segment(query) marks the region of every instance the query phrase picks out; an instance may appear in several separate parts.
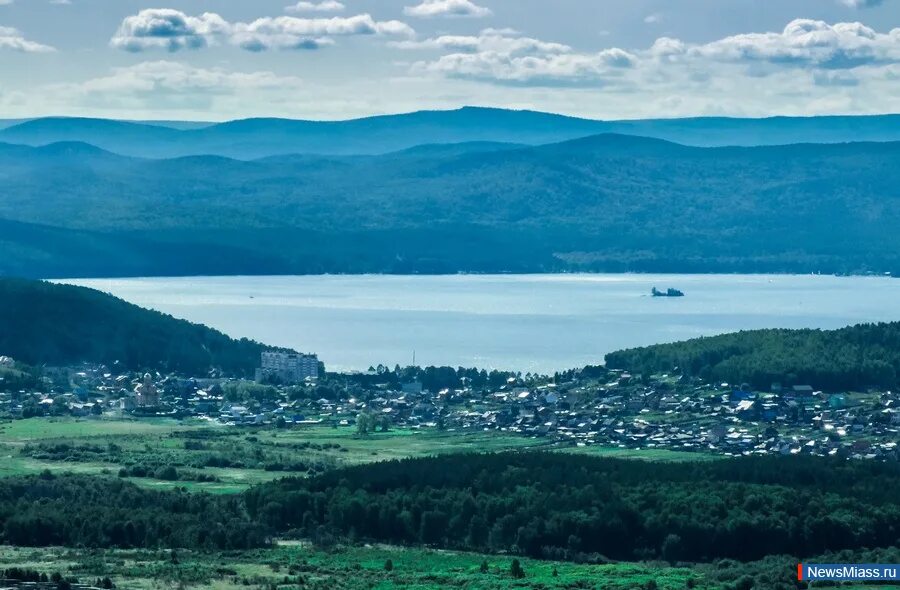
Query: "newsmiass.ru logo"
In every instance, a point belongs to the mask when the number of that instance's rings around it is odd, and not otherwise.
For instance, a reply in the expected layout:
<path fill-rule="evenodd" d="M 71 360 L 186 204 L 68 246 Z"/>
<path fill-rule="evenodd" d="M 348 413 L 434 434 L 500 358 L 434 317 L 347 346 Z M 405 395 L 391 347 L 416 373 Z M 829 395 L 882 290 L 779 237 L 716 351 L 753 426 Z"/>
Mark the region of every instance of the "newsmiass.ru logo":
<path fill-rule="evenodd" d="M 803 581 L 828 580 L 837 581 L 861 580 L 878 581 L 895 581 L 900 580 L 900 566 L 883 564 L 798 564 L 798 580 Z"/>

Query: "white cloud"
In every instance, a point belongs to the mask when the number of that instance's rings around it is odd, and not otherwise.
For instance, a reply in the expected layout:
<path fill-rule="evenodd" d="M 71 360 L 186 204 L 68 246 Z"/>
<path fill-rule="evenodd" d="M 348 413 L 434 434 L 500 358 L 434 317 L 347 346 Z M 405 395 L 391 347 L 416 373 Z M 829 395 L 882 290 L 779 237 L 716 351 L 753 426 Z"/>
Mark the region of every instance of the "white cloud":
<path fill-rule="evenodd" d="M 586 84 L 610 82 L 621 75 L 619 71 L 633 66 L 636 60 L 634 56 L 621 49 L 613 48 L 593 54 L 555 54 L 536 56 L 518 56 L 495 52 L 482 52 L 471 54 L 455 54 L 444 56 L 433 62 L 417 64 L 417 68 L 429 72 L 442 74 L 446 76 L 513 84 L 555 85 Z"/>
<path fill-rule="evenodd" d="M 196 49 L 209 46 L 216 38 L 229 35 L 231 27 L 222 17 L 214 13 L 205 13 L 197 17 L 187 15 L 180 10 L 165 9 L 142 9 L 138 14 L 129 16 L 124 19 L 111 41 L 112 47 L 137 52 L 153 48 L 163 48 L 173 52 L 182 49 Z"/>
<path fill-rule="evenodd" d="M 883 2 L 883 0 L 839 0 L 840 3 L 848 7 L 858 9 L 870 8 L 881 5 Z"/>
<path fill-rule="evenodd" d="M 25 38 L 21 32 L 14 28 L 0 26 L 0 50 L 5 49 L 26 53 L 44 53 L 56 51 L 53 47 L 32 41 Z"/>
<path fill-rule="evenodd" d="M 412 66 L 415 71 L 440 74 L 446 77 L 493 81 L 510 84 L 579 84 L 587 82 L 596 82 L 620 76 L 619 70 L 631 68 L 638 61 L 635 56 L 619 48 L 613 48 L 590 54 L 577 54 L 570 46 L 521 36 L 515 31 L 508 30 L 486 29 L 477 36 L 444 36 L 418 41 L 396 42 L 394 46 L 407 49 L 439 49 L 453 52 L 429 62 L 421 61 Z"/>
<path fill-rule="evenodd" d="M 207 13 L 194 17 L 173 9 L 147 9 L 125 18 L 110 43 L 114 47 L 134 52 L 138 52 L 150 49 L 165 49 L 171 51 L 186 49 L 199 49 L 221 42 L 226 42 L 250 51 L 261 51 L 271 49 L 317 49 L 334 43 L 332 37 L 341 36 L 372 35 L 412 36 L 416 31 L 401 21 L 377 21 L 367 14 L 345 17 L 319 18 L 303 18 L 283 16 L 261 18 L 248 23 L 239 22 L 231 23 L 214 13 Z"/>
<path fill-rule="evenodd" d="M 761 62 L 786 67 L 793 65 L 807 67 L 811 66 L 829 69 L 848 69 L 874 63 L 900 62 L 900 27 L 884 35 L 859 23 L 837 23 L 833 25 L 820 21 L 805 19 L 797 19 L 788 24 L 782 32 L 752 33 L 728 37 L 708 44 L 686 47 L 686 54 L 692 57 L 740 63 Z"/>
<path fill-rule="evenodd" d="M 479 18 L 491 16 L 493 14 L 491 10 L 485 7 L 480 6 L 469 0 L 423 0 L 420 4 L 412 6 L 408 6 L 404 8 L 404 14 L 411 16 L 423 18 L 446 17 L 458 17 Z"/>
<path fill-rule="evenodd" d="M 788 24 L 782 32 L 752 33 L 732 36 L 704 44 L 690 44 L 678 39 L 661 37 L 647 50 L 626 50 L 614 47 L 597 52 L 579 52 L 568 46 L 525 37 L 514 31 L 487 29 L 477 36 L 443 36 L 417 41 L 395 42 L 394 46 L 407 49 L 426 49 L 443 51 L 444 55 L 429 61 L 419 61 L 414 64 L 414 71 L 438 74 L 446 77 L 541 86 L 621 84 L 630 77 L 623 70 L 634 70 L 633 81 L 652 85 L 656 79 L 672 76 L 677 67 L 691 80 L 709 79 L 708 71 L 715 63 L 732 68 L 731 76 L 763 77 L 785 69 L 802 68 L 814 71 L 835 71 L 900 63 L 900 28 L 884 34 L 858 23 L 829 23 L 805 19 L 797 19 Z M 819 75 L 818 83 L 850 86 L 852 77 L 830 77 Z"/>
<path fill-rule="evenodd" d="M 345 10 L 345 5 L 337 0 L 323 0 L 319 2 L 313 2 L 302 0 L 295 4 L 286 7 L 287 12 L 339 12 Z"/>
<path fill-rule="evenodd" d="M 644 23 L 649 24 L 657 24 L 662 23 L 664 19 L 664 15 L 661 13 L 654 13 L 649 15 L 644 18 Z"/>
<path fill-rule="evenodd" d="M 126 94 L 169 93 L 174 92 L 186 94 L 199 91 L 220 94 L 231 94 L 244 90 L 262 90 L 282 87 L 286 84 L 299 85 L 303 82 L 299 78 L 278 76 L 266 71 L 249 73 L 231 72 L 221 68 L 201 68 L 178 62 L 161 60 L 141 63 L 132 66 L 114 69 L 110 76 L 90 80 L 75 87 L 83 93 L 106 92 Z"/>
<path fill-rule="evenodd" d="M 564 53 L 571 52 L 572 48 L 564 44 L 545 42 L 540 40 L 522 36 L 516 31 L 508 29 L 485 29 L 476 36 L 446 35 L 422 40 L 410 40 L 391 42 L 391 46 L 403 49 L 423 49 L 446 50 L 469 52 L 488 51 L 510 53 Z"/>
<path fill-rule="evenodd" d="M 250 72 L 234 72 L 219 68 L 202 68 L 183 63 L 163 60 L 143 62 L 129 67 L 115 68 L 107 75 L 76 83 L 56 84 L 43 87 L 41 94 L 50 101 L 53 112 L 62 112 L 74 109 L 88 113 L 107 112 L 129 114 L 170 112 L 203 119 L 202 113 L 213 111 L 234 111 L 242 104 L 252 104 L 257 112 L 291 98 L 296 99 L 306 86 L 300 78 L 289 76 L 280 76 L 268 71 Z"/>

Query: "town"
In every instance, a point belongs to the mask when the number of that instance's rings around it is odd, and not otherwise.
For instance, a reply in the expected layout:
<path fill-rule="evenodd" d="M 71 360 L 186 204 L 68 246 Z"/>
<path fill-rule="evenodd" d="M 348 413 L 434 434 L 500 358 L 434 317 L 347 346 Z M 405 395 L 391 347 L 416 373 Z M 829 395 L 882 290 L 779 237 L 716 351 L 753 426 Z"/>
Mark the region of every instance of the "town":
<path fill-rule="evenodd" d="M 812 455 L 895 461 L 899 460 L 900 396 L 897 392 L 881 391 L 825 393 L 804 385 L 785 387 L 774 383 L 768 391 L 755 391 L 745 384 L 709 383 L 674 375 L 634 375 L 598 366 L 547 376 L 446 368 L 375 368 L 359 373 L 326 373 L 317 356 L 283 352 L 264 352 L 253 382 L 212 375 L 202 377 L 141 373 L 94 365 L 42 369 L 42 388 L 0 392 L 0 415 L 13 419 L 49 416 L 159 418 L 201 419 L 237 428 L 325 426 L 355 427 L 359 435 L 392 429 L 434 429 L 449 432 L 499 432 L 550 441 L 565 446 L 677 451 L 730 456 L 753 455 Z M 14 366 L 15 360 L 0 356 L 0 368 Z"/>

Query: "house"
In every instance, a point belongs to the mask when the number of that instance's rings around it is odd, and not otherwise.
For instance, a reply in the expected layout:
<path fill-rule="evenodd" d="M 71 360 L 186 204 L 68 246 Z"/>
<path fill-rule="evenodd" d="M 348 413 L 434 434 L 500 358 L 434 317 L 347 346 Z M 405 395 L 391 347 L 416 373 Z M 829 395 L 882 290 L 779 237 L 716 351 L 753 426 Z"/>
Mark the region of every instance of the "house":
<path fill-rule="evenodd" d="M 417 381 L 413 381 L 413 382 L 402 384 L 401 387 L 402 392 L 408 394 L 421 394 L 423 390 L 423 386 L 421 382 Z"/>
<path fill-rule="evenodd" d="M 814 389 L 808 385 L 796 385 L 792 387 L 792 392 L 794 396 L 799 397 L 813 397 Z"/>
<path fill-rule="evenodd" d="M 742 419 L 747 420 L 752 420 L 756 418 L 756 402 L 749 400 L 739 401 L 735 409 L 735 413 Z"/>
<path fill-rule="evenodd" d="M 846 397 L 842 394 L 834 394 L 829 397 L 828 402 L 829 407 L 833 409 L 843 409 L 846 405 Z"/>

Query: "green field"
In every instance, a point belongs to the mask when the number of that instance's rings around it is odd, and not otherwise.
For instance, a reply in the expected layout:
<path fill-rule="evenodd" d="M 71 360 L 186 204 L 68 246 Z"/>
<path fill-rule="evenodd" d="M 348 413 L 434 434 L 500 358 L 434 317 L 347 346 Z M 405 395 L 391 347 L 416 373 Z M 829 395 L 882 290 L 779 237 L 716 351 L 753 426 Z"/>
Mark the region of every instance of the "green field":
<path fill-rule="evenodd" d="M 161 489 L 179 487 L 216 493 L 237 493 L 253 485 L 286 476 L 303 476 L 305 472 L 265 469 L 263 464 L 298 461 L 319 464 L 323 469 L 397 459 L 423 457 L 451 453 L 473 453 L 536 449 L 657 461 L 695 461 L 716 459 L 714 455 L 657 449 L 627 449 L 595 445 L 576 447 L 548 439 L 493 432 L 441 431 L 430 429 L 394 429 L 388 432 L 359 436 L 354 427 L 309 426 L 284 429 L 227 427 L 200 420 L 179 421 L 170 419 L 33 418 L 0 424 L 0 477 L 40 473 L 45 470 L 93 475 L 118 473 L 121 468 L 144 463 L 174 465 L 181 471 L 211 477 L 216 481 L 166 480 L 152 476 L 126 478 L 139 485 Z M 235 465 L 217 466 L 203 463 L 212 454 L 229 456 Z M 189 440 L 204 440 L 204 449 L 186 448 Z M 48 453 L 45 448 L 63 445 L 70 451 Z M 103 447 L 117 450 L 113 452 L 102 452 Z"/>
<path fill-rule="evenodd" d="M 489 452 L 530 448 L 555 448 L 551 441 L 505 434 L 478 432 L 473 433 L 410 429 L 395 429 L 389 432 L 359 436 L 353 427 L 312 426 L 289 429 L 228 427 L 197 420 L 144 419 L 140 420 L 114 419 L 35 418 L 0 424 L 0 477 L 39 473 L 45 470 L 86 474 L 117 474 L 122 467 L 141 463 L 170 464 L 193 473 L 214 477 L 216 481 L 173 481 L 151 477 L 126 477 L 141 486 L 160 488 L 183 487 L 215 493 L 237 493 L 250 486 L 288 475 L 304 475 L 305 472 L 266 470 L 262 464 L 293 461 L 312 462 L 328 468 L 412 457 L 421 457 L 446 453 Z M 211 454 L 229 456 L 237 466 L 203 466 L 204 459 Z M 203 440 L 205 449 L 186 448 L 186 441 Z M 47 453 L 46 448 L 64 445 L 69 451 Z M 116 452 L 103 452 L 103 448 L 115 448 Z"/>
<path fill-rule="evenodd" d="M 596 456 L 653 461 L 680 462 L 699 461 L 712 461 L 725 459 L 721 456 L 702 452 L 676 451 L 678 450 L 644 448 L 640 449 L 630 448 L 611 447 L 598 445 L 592 445 L 583 447 L 569 447 L 563 450 L 566 452 Z"/>
<path fill-rule="evenodd" d="M 512 557 L 379 546 L 343 547 L 326 551 L 299 543 L 286 543 L 271 549 L 243 552 L 212 553 L 176 552 L 175 564 L 169 551 L 94 551 L 57 548 L 39 549 L 0 547 L 0 567 L 25 567 L 49 574 L 56 572 L 85 581 L 107 576 L 120 588 L 134 590 L 183 587 L 214 590 L 245 588 L 305 588 L 329 590 L 396 589 L 437 590 L 447 588 L 494 589 L 517 588 L 620 589 L 647 588 L 652 579 L 661 590 L 684 590 L 691 579 L 698 589 L 719 587 L 706 584 L 701 571 L 650 564 L 581 565 L 521 559 L 525 577 L 517 580 L 510 573 Z M 388 573 L 384 567 L 390 559 L 394 569 Z M 488 572 L 482 573 L 481 564 L 486 561 Z"/>

